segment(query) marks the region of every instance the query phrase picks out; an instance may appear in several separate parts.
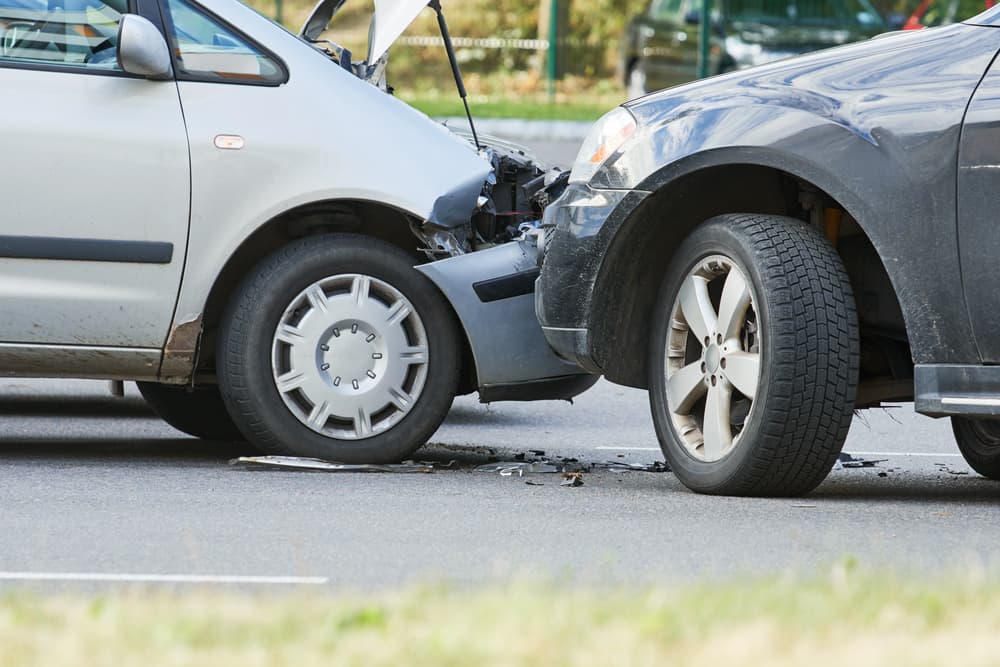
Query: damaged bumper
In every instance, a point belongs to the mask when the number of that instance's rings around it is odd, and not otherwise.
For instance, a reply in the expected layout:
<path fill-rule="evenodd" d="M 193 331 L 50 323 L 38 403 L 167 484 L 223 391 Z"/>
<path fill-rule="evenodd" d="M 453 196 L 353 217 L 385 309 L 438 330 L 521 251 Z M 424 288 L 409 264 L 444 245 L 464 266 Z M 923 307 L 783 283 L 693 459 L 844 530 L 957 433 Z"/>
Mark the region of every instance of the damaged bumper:
<path fill-rule="evenodd" d="M 444 294 L 458 315 L 471 347 L 476 369 L 480 398 L 484 402 L 507 400 L 570 399 L 596 383 L 597 377 L 582 373 L 580 368 L 557 357 L 548 346 L 536 319 L 534 309 L 534 293 L 538 269 L 535 249 L 526 241 L 515 241 L 492 248 L 420 265 L 415 267 L 430 278 Z"/>
<path fill-rule="evenodd" d="M 588 318 L 593 290 L 608 246 L 617 230 L 650 193 L 644 191 L 595 189 L 583 184 L 569 185 L 563 195 L 545 209 L 544 226 L 554 229 L 541 257 L 542 265 L 536 296 L 536 312 L 545 338 L 559 356 L 592 373 L 602 372 L 591 355 L 588 339 Z"/>

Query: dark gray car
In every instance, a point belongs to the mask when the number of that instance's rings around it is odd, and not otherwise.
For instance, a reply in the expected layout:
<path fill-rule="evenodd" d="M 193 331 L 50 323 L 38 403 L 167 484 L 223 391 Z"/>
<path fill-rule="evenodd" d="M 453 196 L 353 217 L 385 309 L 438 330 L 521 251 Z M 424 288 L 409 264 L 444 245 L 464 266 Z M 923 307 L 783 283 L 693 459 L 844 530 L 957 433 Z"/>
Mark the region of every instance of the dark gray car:
<path fill-rule="evenodd" d="M 996 218 L 1000 165 L 1000 10 L 993 9 L 963 24 L 892 35 L 687 85 L 627 103 L 600 120 L 581 149 L 566 192 L 545 212 L 549 230 L 536 306 L 547 339 L 559 354 L 618 383 L 649 389 L 655 425 L 665 456 L 681 481 L 696 491 L 725 494 L 785 495 L 806 493 L 820 483 L 837 460 L 855 409 L 914 399 L 918 413 L 951 417 L 960 449 L 973 468 L 989 478 L 1000 479 L 1000 281 L 1000 228 Z"/>

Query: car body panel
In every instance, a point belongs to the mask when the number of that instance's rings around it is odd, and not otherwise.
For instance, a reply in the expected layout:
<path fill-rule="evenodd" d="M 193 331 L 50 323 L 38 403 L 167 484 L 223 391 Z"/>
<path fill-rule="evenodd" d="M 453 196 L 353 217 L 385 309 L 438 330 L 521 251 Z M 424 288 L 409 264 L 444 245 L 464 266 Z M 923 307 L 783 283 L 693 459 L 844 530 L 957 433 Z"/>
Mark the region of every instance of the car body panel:
<path fill-rule="evenodd" d="M 455 309 L 466 332 L 475 362 L 478 382 L 481 387 L 522 383 L 545 378 L 555 378 L 578 374 L 579 368 L 558 358 L 547 345 L 534 313 L 534 282 L 538 272 L 536 258 L 523 241 L 504 244 L 493 248 L 421 265 L 416 268 L 429 277 L 447 297 Z M 476 287 L 487 281 L 506 282 L 488 296 Z"/>
<path fill-rule="evenodd" d="M 278 87 L 233 85 L 182 81 L 178 84 L 190 135 L 193 183 L 191 249 L 178 304 L 176 326 L 200 316 L 217 275 L 242 242 L 267 221 L 299 206 L 321 201 L 352 200 L 380 202 L 420 220 L 432 220 L 445 227 L 467 222 L 490 166 L 469 144 L 409 106 L 351 75 L 287 32 L 245 7 L 225 13 L 232 24 L 281 54 L 291 74 L 288 83 Z M 213 140 L 219 134 L 240 136 L 246 143 L 242 150 L 219 150 Z M 231 3 L 209 0 L 204 5 L 222 11 Z M 327 86 L 316 86 L 316 79 L 326 80 Z"/>
<path fill-rule="evenodd" d="M 997 260 L 997 250 L 1000 246 L 1000 219 L 997 214 L 997 202 L 1000 197 L 1000 75 L 1000 64 L 995 60 L 970 102 L 962 134 L 958 165 L 959 172 L 957 201 L 959 225 L 959 242 L 962 270 L 962 282 L 981 359 L 985 363 L 1000 363 L 1000 293 L 1000 264 Z"/>
<path fill-rule="evenodd" d="M 170 325 L 185 256 L 189 216 L 190 178 L 187 138 L 175 83 L 125 77 L 0 66 L 0 88 L 13 92 L 16 102 L 0 106 L 0 143 L 5 157 L 0 161 L 0 181 L 6 194 L 0 229 L 0 299 L 5 313 L 0 325 L 0 342 L 162 348 Z M 154 243 L 172 246 L 167 262 L 149 263 L 131 252 Z M 105 252 L 124 239 L 134 243 L 114 261 L 90 261 L 95 245 Z M 28 259 L 17 254 L 46 255 L 63 259 Z"/>
<path fill-rule="evenodd" d="M 639 120 L 640 131 L 591 180 L 593 187 L 655 191 L 682 176 L 718 164 L 751 164 L 773 167 L 808 181 L 835 197 L 859 223 L 874 245 L 888 273 L 904 314 L 915 363 L 977 363 L 979 359 L 966 306 L 946 278 L 960 274 L 955 200 L 959 136 L 966 105 L 1000 45 L 1000 31 L 957 24 L 941 29 L 906 33 L 834 49 L 688 85 L 642 98 L 626 105 Z M 541 277 L 544 289 L 550 259 L 560 264 L 559 255 L 590 253 L 600 262 L 618 229 L 590 229 L 591 240 L 578 245 L 552 243 Z M 543 326 L 588 328 L 592 322 L 578 320 L 589 308 L 575 308 L 575 315 L 540 313 Z M 547 219 L 580 238 L 569 214 L 558 200 L 546 212 Z M 577 267 L 594 265 L 595 260 L 569 261 Z M 624 225 L 635 207 L 617 218 Z M 582 290 L 578 300 L 589 300 L 589 291 Z"/>

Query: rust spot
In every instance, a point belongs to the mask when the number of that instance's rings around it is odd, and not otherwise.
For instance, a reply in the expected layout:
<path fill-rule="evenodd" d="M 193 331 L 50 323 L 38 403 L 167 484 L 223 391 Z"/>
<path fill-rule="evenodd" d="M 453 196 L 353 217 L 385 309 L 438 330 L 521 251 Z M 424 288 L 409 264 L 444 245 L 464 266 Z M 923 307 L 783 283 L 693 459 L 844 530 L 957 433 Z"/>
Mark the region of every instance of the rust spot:
<path fill-rule="evenodd" d="M 171 330 L 164 348 L 160 372 L 161 380 L 165 382 L 187 382 L 193 374 L 202 330 L 202 319 L 200 315 L 195 318 L 178 324 Z"/>

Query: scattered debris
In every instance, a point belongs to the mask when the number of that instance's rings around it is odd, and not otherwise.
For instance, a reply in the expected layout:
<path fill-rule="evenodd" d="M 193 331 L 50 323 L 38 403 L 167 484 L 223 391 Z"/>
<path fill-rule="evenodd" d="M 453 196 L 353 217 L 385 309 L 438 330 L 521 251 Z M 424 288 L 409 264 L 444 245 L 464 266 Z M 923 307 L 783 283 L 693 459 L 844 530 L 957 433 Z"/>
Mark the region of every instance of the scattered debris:
<path fill-rule="evenodd" d="M 888 472 L 882 471 L 878 472 L 878 474 L 879 477 L 886 477 L 888 476 Z"/>
<path fill-rule="evenodd" d="M 791 506 L 795 508 L 816 508 L 816 504 L 792 504 Z"/>
<path fill-rule="evenodd" d="M 838 458 L 838 463 L 841 468 L 867 468 L 874 467 L 876 464 L 885 462 L 889 459 L 881 459 L 875 460 L 858 457 L 855 457 L 848 453 L 842 452 Z"/>
<path fill-rule="evenodd" d="M 561 486 L 574 487 L 584 486 L 584 483 L 582 473 L 578 472 L 568 472 L 563 474 L 563 481 L 561 482 Z"/>
<path fill-rule="evenodd" d="M 958 476 L 959 475 L 968 475 L 970 471 L 966 470 L 956 470 L 951 468 L 948 464 L 942 463 L 936 463 L 935 465 L 938 467 L 939 471 Z"/>
<path fill-rule="evenodd" d="M 545 455 L 545 451 L 543 450 L 529 450 L 530 452 L 531 453 L 535 455 L 540 457 L 544 457 Z"/>
<path fill-rule="evenodd" d="M 517 461 L 511 462 L 501 462 L 493 463 L 477 466 L 474 470 L 478 472 L 497 472 L 502 476 L 511 476 L 515 474 L 520 477 L 526 474 L 551 473 L 558 473 L 565 472 L 565 468 L 545 461 L 535 461 L 531 462 Z"/>
<path fill-rule="evenodd" d="M 242 465 L 331 472 L 368 472 L 391 473 L 434 473 L 433 465 L 420 464 L 411 462 L 398 464 L 347 464 L 332 462 L 314 458 L 286 456 L 261 456 L 257 457 L 240 457 L 229 461 L 230 465 Z"/>
<path fill-rule="evenodd" d="M 545 483 L 535 482 L 530 480 L 526 480 L 525 483 L 526 485 L 535 486 L 543 486 L 544 484 Z"/>

